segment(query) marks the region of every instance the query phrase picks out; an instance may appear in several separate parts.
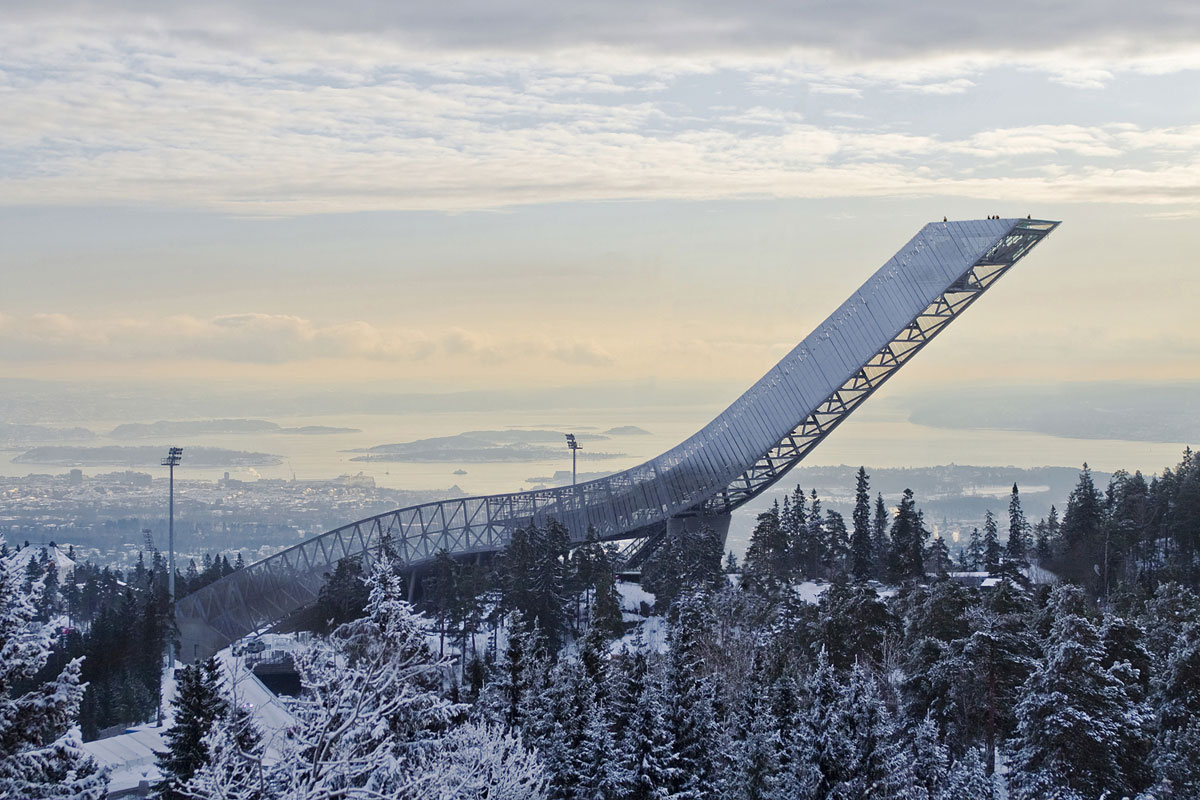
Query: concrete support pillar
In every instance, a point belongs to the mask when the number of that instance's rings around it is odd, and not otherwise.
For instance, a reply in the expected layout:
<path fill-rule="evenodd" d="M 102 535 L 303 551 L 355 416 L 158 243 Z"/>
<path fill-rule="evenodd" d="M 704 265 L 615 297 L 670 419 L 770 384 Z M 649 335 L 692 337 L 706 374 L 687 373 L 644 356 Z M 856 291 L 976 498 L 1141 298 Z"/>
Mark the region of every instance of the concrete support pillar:
<path fill-rule="evenodd" d="M 675 536 L 685 532 L 694 532 L 705 528 L 715 531 L 720 537 L 723 550 L 727 539 L 731 521 L 731 514 L 710 515 L 696 514 L 686 514 L 668 518 L 667 523 L 667 529 L 666 533 L 667 537 Z"/>

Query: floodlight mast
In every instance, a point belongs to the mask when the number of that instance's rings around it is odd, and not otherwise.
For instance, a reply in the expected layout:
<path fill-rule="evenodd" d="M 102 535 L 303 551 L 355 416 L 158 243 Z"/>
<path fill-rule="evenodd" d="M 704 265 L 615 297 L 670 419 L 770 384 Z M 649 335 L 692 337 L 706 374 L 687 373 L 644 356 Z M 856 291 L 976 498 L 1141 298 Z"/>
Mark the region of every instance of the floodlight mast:
<path fill-rule="evenodd" d="M 571 450 L 572 456 L 572 486 L 576 485 L 576 452 L 583 448 L 577 442 L 574 434 L 565 434 L 568 448 Z"/>
<path fill-rule="evenodd" d="M 162 459 L 161 465 L 169 467 L 169 535 L 168 542 L 169 548 L 168 571 L 168 606 L 170 618 L 174 625 L 175 595 L 175 569 L 173 525 L 174 519 L 174 500 L 173 477 L 174 467 L 180 463 L 183 449 L 172 445 L 169 449 L 168 456 Z M 175 649 L 173 645 L 168 647 L 169 654 L 169 666 L 174 669 L 175 661 Z"/>

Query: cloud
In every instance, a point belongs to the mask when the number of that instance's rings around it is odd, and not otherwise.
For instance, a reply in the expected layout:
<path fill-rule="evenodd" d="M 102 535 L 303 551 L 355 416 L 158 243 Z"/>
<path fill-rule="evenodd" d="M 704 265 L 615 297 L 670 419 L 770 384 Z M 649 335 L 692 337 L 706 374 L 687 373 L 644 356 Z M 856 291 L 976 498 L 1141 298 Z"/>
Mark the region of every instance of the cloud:
<path fill-rule="evenodd" d="M 202 9 L 119 0 L 110 4 L 77 2 L 50 15 L 39 4 L 14 2 L 0 12 L 0 86 L 5 110 L 0 132 L 0 203 L 10 205 L 162 205 L 261 216 L 418 209 L 453 211 L 552 202 L 669 198 L 915 196 L 934 194 L 999 199 L 1034 195 L 1087 202 L 1190 203 L 1200 192 L 1187 186 L 1200 169 L 1200 135 L 1190 126 L 1151 127 L 1124 122 L 995 126 L 983 114 L 970 130 L 873 126 L 865 116 L 904 121 L 906 113 L 880 114 L 875 97 L 902 105 L 975 92 L 996 69 L 1035 69 L 1077 87 L 1103 84 L 1124 71 L 1155 75 L 1200 67 L 1200 44 L 1183 24 L 1195 18 L 1194 4 L 1169 2 L 1135 10 L 1112 2 L 1095 14 L 1027 6 L 1029 24 L 999 51 L 993 36 L 1023 14 L 1021 5 L 894 9 L 894 3 L 721 4 L 536 6 L 515 2 L 458 7 L 424 4 L 254 4 L 216 3 Z M 724 94 L 720 109 L 690 99 Z M 803 98 L 817 98 L 819 114 L 801 111 Z"/>
<path fill-rule="evenodd" d="M 361 321 L 321 324 L 294 315 L 245 313 L 203 319 L 187 315 L 177 315 L 155 320 L 113 319 L 79 319 L 61 314 L 36 314 L 25 316 L 0 313 L 0 359 L 13 362 L 98 359 L 116 362 L 150 360 L 188 360 L 201 359 L 250 364 L 279 364 L 325 359 L 346 359 L 415 364 L 437 359 L 466 363 L 491 363 L 544 358 L 586 367 L 608 365 L 613 358 L 597 345 L 584 340 L 529 336 L 504 337 L 456 328 L 436 332 L 384 327 Z"/>
<path fill-rule="evenodd" d="M 1194 44 L 1200 13 L 1190 0 L 1163 0 L 1150 4 L 1132 4 L 1118 0 L 1098 0 L 1084 5 L 1013 0 L 1007 3 L 898 4 L 889 0 L 867 0 L 851 4 L 830 0 L 726 2 L 722 0 L 672 0 L 649 4 L 635 0 L 583 0 L 565 5 L 524 0 L 469 0 L 457 3 L 380 3 L 373 0 L 347 0 L 334 4 L 312 0 L 266 0 L 251 4 L 226 0 L 194 4 L 165 4 L 143 0 L 78 0 L 49 7 L 38 0 L 7 0 L 4 13 L 9 20 L 27 26 L 65 18 L 94 25 L 131 26 L 151 24 L 158 29 L 185 34 L 199 41 L 233 47 L 286 35 L 350 38 L 367 35 L 445 51 L 514 53 L 558 51 L 585 45 L 626 49 L 655 54 L 701 54 L 815 49 L 856 61 L 954 53 L 1032 52 L 1088 49 L 1136 54 L 1169 54 L 1174 44 Z"/>
<path fill-rule="evenodd" d="M 896 85 L 896 90 L 931 95 L 948 95 L 963 94 L 976 85 L 972 80 L 962 77 L 946 80 L 918 83 L 901 82 Z"/>
<path fill-rule="evenodd" d="M 1121 126 L 1036 125 L 1016 128 L 1003 128 L 978 133 L 955 145 L 962 152 L 989 157 L 998 157 L 1053 154 L 1066 152 L 1081 156 L 1105 158 L 1123 156 L 1126 152 L 1122 140 L 1128 142 L 1130 134 L 1144 133 L 1150 141 L 1160 132 L 1142 131 Z M 1200 139 L 1192 139 L 1193 149 L 1200 143 Z M 1122 136 L 1117 131 L 1125 131 Z"/>

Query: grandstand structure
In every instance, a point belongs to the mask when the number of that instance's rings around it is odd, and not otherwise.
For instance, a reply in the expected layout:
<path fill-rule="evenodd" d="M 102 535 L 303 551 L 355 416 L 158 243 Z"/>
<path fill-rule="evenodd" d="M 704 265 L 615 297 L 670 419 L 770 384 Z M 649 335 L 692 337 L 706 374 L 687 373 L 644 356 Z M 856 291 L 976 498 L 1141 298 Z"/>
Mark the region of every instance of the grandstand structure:
<path fill-rule="evenodd" d="M 653 459 L 615 474 L 570 486 L 441 501 L 403 508 L 344 525 L 253 564 L 178 600 L 176 612 L 184 661 L 205 657 L 247 634 L 264 630 L 315 601 L 326 574 L 342 557 L 375 558 L 384 542 L 404 567 L 414 571 L 431 562 L 442 549 L 460 559 L 502 551 L 514 530 L 558 520 L 578 542 L 592 527 L 603 541 L 629 540 L 622 553 L 634 565 L 663 538 L 702 525 L 726 534 L 731 512 L 765 491 L 816 447 L 862 403 L 1057 226 L 1057 221 L 991 218 L 986 220 L 946 221 L 926 225 L 825 320 L 722 413 L 689 438 Z"/>

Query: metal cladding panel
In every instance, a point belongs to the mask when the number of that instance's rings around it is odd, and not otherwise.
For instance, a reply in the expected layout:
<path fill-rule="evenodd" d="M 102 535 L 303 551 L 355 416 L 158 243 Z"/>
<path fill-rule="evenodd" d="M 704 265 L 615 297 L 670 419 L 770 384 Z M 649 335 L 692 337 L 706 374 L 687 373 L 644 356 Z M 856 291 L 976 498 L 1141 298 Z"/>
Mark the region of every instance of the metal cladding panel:
<path fill-rule="evenodd" d="M 807 351 L 793 350 L 780 361 L 774 369 L 778 370 L 784 380 L 786 388 L 786 394 L 791 402 L 797 402 L 801 404 L 809 404 L 814 401 L 815 393 L 810 391 L 807 376 L 807 372 L 803 367 L 807 357 Z"/>
<path fill-rule="evenodd" d="M 881 331 L 880 340 L 886 342 L 911 321 L 912 317 L 908 316 L 907 305 L 890 301 L 897 293 L 891 283 L 881 278 L 875 292 L 869 294 L 862 290 L 864 307 L 875 323 L 877 329 Z"/>
<path fill-rule="evenodd" d="M 771 394 L 774 401 L 775 413 L 783 414 L 792 398 L 799 393 L 799 384 L 792 379 L 781 362 L 772 368 L 771 373 L 774 379 L 775 391 Z"/>
<path fill-rule="evenodd" d="M 697 451 L 700 461 L 700 470 L 702 474 L 711 479 L 724 474 L 726 469 L 724 460 L 715 448 L 702 448 Z"/>
<path fill-rule="evenodd" d="M 859 323 L 858 330 L 866 341 L 867 345 L 874 348 L 874 352 L 878 352 L 881 346 L 879 342 L 883 341 L 889 334 L 890 327 L 886 329 L 876 317 L 864 298 L 861 297 L 861 293 L 856 293 L 860 301 L 860 311 L 857 316 Z"/>
<path fill-rule="evenodd" d="M 747 434 L 741 419 L 743 411 L 744 399 L 739 398 L 727 411 L 732 413 L 725 414 L 721 431 L 715 438 L 723 449 L 729 454 L 734 464 L 745 464 L 751 456 L 750 451 L 746 449 L 744 440 Z M 712 441 L 714 438 L 706 438 L 705 441 Z"/>
<path fill-rule="evenodd" d="M 777 368 L 773 368 L 770 374 L 770 381 L 771 391 L 764 396 L 763 405 L 773 424 L 778 424 L 787 420 L 790 416 L 785 397 L 782 388 L 785 384 Z"/>
<path fill-rule="evenodd" d="M 761 382 L 755 392 L 749 397 L 740 417 L 744 427 L 749 430 L 752 438 L 743 443 L 750 451 L 760 455 L 764 450 L 764 445 L 768 449 L 777 441 L 779 437 L 771 437 L 770 432 L 778 428 L 782 422 L 774 422 L 771 415 L 767 409 L 764 401 L 771 391 L 769 387 Z"/>

